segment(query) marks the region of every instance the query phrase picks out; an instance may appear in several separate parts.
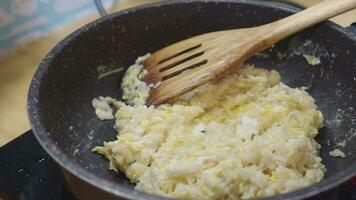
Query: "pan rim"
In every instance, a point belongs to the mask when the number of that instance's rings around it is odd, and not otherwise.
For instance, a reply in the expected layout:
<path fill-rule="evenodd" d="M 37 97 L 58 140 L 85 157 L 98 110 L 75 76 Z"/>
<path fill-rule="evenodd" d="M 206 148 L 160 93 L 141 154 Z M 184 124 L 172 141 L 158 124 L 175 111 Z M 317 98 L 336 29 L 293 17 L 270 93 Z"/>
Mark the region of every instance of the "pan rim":
<path fill-rule="evenodd" d="M 69 44 L 82 34 L 92 29 L 98 24 L 104 23 L 114 17 L 119 17 L 127 14 L 141 11 L 150 8 L 189 3 L 234 3 L 260 6 L 264 6 L 281 9 L 291 13 L 299 11 L 300 9 L 290 6 L 284 4 L 253 0 L 171 0 L 173 1 L 159 2 L 143 5 L 120 11 L 98 19 L 78 29 L 59 42 L 47 55 L 42 61 L 35 73 L 31 82 L 27 100 L 27 109 L 32 129 L 37 140 L 41 146 L 52 159 L 68 172 L 90 185 L 104 191 L 119 197 L 123 197 L 129 199 L 172 199 L 170 198 L 154 195 L 138 191 L 131 193 L 128 189 L 119 187 L 114 188 L 112 183 L 101 177 L 87 171 L 79 165 L 63 152 L 55 147 L 55 142 L 50 137 L 45 127 L 41 125 L 39 104 L 40 105 L 39 99 L 41 88 L 41 81 L 50 66 L 52 58 L 58 53 L 62 51 Z M 299 199 L 311 197 L 334 187 L 342 183 L 356 175 L 356 168 L 351 166 L 356 166 L 355 160 L 352 165 L 345 170 L 334 175 L 326 181 L 317 183 L 310 186 L 280 195 L 263 198 L 264 200 L 281 199 Z M 353 38 L 344 28 L 328 20 L 325 24 L 340 32 L 341 34 L 346 35 L 353 41 Z M 98 181 L 106 184 L 98 186 Z"/>

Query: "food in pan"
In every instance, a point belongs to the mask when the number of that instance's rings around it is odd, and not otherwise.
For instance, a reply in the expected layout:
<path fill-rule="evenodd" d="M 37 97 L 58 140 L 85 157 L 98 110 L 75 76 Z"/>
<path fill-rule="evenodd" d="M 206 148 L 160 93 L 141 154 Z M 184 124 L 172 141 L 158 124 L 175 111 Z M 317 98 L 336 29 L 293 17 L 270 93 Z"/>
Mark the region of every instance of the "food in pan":
<path fill-rule="evenodd" d="M 110 166 L 112 170 L 124 172 L 131 182 L 136 183 L 136 189 L 149 193 L 182 199 L 250 199 L 280 194 L 313 184 L 321 180 L 326 170 L 319 155 L 320 146 L 314 139 L 322 125 L 323 117 L 312 97 L 303 89 L 291 88 L 281 82 L 280 74 L 276 71 L 258 68 L 251 65 L 245 65 L 221 79 L 210 82 L 180 97 L 173 105 L 147 106 L 143 104 L 142 97 L 148 97 L 149 86 L 139 80 L 146 73 L 139 61 L 126 72 L 122 86 L 125 102 L 109 98 L 94 99 L 93 105 L 99 113 L 106 112 L 105 116 L 110 116 L 111 110 L 106 108 L 110 105 L 117 107 L 115 128 L 118 132 L 117 140 L 106 142 L 102 146 L 92 149 L 110 159 Z M 97 107 L 98 102 L 107 106 Z"/>
<path fill-rule="evenodd" d="M 338 157 L 345 158 L 346 157 L 344 152 L 339 149 L 335 149 L 329 152 L 330 157 L 331 156 L 334 157 Z"/>

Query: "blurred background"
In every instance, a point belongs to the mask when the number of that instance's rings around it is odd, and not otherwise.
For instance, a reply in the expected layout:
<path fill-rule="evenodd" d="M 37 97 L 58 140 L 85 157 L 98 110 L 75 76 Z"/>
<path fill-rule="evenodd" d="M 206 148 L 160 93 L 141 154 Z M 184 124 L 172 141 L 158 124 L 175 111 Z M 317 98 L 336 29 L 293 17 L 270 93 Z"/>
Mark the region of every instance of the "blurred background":
<path fill-rule="evenodd" d="M 32 77 L 38 65 L 44 56 L 64 37 L 80 27 L 100 17 L 97 13 L 93 0 L 0 0 L 0 146 L 5 144 L 30 128 L 27 116 L 26 107 L 26 101 L 28 88 Z M 111 12 L 115 12 L 124 9 L 142 4 L 154 2 L 160 0 L 103 0 L 105 7 Z M 332 19 L 335 22 L 345 27 L 356 21 L 356 9 L 345 14 Z M 313 5 L 323 0 L 279 0 L 280 2 L 295 3 L 306 8 Z"/>

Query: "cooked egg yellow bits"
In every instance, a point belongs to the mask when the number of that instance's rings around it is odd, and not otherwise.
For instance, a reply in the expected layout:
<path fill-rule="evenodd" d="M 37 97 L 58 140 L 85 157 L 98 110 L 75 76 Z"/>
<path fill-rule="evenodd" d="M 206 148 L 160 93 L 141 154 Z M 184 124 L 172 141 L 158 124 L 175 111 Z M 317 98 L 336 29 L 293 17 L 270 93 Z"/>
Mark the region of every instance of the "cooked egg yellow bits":
<path fill-rule="evenodd" d="M 140 105 L 131 106 L 121 102 L 113 102 L 118 109 L 115 115 L 116 120 L 117 140 L 104 143 L 103 147 L 96 147 L 95 151 L 105 155 L 110 161 L 111 169 L 123 171 L 131 181 L 137 184 L 136 188 L 149 193 L 163 195 L 183 199 L 247 199 L 274 195 L 283 193 L 313 184 L 323 179 L 325 169 L 318 154 L 320 146 L 314 139 L 322 125 L 323 118 L 321 112 L 317 108 L 312 97 L 304 90 L 291 88 L 280 82 L 280 76 L 278 72 L 256 68 L 248 65 L 240 68 L 234 73 L 223 78 L 204 85 L 179 98 L 175 105 L 162 105 L 157 107 Z"/>

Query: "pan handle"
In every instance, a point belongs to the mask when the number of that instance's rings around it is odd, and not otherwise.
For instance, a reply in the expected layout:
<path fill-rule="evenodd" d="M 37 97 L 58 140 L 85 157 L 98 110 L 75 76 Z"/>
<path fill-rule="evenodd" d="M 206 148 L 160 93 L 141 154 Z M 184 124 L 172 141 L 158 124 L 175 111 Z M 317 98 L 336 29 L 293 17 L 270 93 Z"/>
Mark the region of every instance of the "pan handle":
<path fill-rule="evenodd" d="M 100 15 L 103 17 L 107 15 L 108 15 L 108 14 L 103 4 L 102 0 L 94 0 L 95 5 Z"/>

